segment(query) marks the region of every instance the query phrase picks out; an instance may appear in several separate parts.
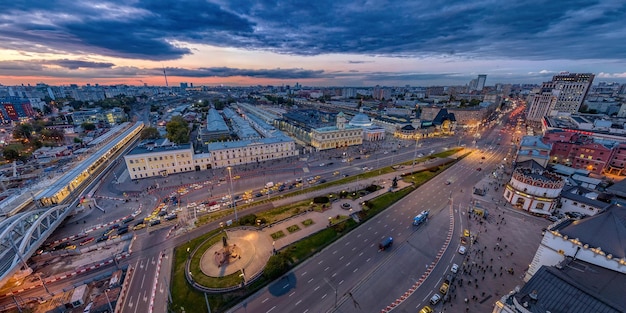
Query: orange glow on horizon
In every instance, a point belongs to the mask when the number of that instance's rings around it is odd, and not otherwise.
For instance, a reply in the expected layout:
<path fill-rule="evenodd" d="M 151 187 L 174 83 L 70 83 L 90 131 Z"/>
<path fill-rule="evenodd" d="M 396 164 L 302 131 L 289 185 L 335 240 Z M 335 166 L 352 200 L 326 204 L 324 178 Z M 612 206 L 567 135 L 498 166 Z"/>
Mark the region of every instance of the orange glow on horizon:
<path fill-rule="evenodd" d="M 0 75 L 0 85 L 10 86 L 29 85 L 34 86 L 38 83 L 43 83 L 53 86 L 57 86 L 74 84 L 81 86 L 88 84 L 113 85 L 118 85 L 123 84 L 127 85 L 142 86 L 146 84 L 149 86 L 165 86 L 165 80 L 163 76 L 140 77 L 126 78 L 93 78 L 89 79 L 69 78 L 25 76 L 21 76 L 17 77 Z M 325 79 L 284 79 L 254 78 L 238 76 L 230 77 L 211 77 L 207 78 L 168 76 L 167 77 L 169 87 L 177 87 L 181 82 L 192 83 L 196 86 L 211 85 L 225 85 L 240 86 L 263 85 L 292 85 L 296 82 L 303 83 L 325 85 Z"/>

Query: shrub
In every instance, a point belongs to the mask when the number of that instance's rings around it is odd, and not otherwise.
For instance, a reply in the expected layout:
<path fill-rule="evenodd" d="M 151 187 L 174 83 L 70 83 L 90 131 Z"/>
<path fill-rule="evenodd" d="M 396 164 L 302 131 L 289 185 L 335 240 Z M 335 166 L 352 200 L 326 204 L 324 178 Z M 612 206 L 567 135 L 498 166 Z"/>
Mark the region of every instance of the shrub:
<path fill-rule="evenodd" d="M 365 188 L 365 190 L 369 192 L 370 193 L 374 192 L 378 190 L 378 186 L 377 186 L 373 184 Z"/>
<path fill-rule="evenodd" d="M 256 221 L 257 217 L 255 214 L 249 214 L 240 218 L 239 221 L 240 225 L 256 225 Z"/>
<path fill-rule="evenodd" d="M 349 193 L 350 192 L 343 190 L 345 191 L 341 191 L 339 194 L 340 199 L 341 198 L 345 198 L 348 197 Z"/>
<path fill-rule="evenodd" d="M 329 198 L 327 196 L 324 196 L 320 197 L 315 197 L 313 200 L 314 203 L 319 204 L 329 203 Z"/>

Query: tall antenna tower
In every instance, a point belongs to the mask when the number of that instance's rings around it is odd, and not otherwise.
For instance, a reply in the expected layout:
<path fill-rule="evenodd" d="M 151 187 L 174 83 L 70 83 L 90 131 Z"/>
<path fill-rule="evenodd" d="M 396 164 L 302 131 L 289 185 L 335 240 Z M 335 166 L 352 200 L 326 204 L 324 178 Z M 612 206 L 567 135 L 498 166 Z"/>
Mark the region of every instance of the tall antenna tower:
<path fill-rule="evenodd" d="M 166 87 L 169 87 L 168 84 L 166 72 L 165 67 L 163 67 L 163 71 L 166 85 Z"/>

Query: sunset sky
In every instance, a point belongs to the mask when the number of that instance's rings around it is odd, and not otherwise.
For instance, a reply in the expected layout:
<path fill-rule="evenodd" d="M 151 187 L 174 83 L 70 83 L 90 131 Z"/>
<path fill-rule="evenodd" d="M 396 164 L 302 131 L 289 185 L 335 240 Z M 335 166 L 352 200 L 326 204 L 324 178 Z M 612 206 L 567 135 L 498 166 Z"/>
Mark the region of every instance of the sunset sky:
<path fill-rule="evenodd" d="M 478 74 L 488 74 L 487 85 L 498 83 L 539 83 L 562 71 L 596 73 L 595 82 L 602 81 L 626 83 L 626 1 L 611 0 L 581 1 L 498 0 L 396 1 L 373 0 L 362 1 L 320 0 L 312 1 L 186 0 L 174 1 L 147 0 L 101 1 L 14 0 L 0 2 L 0 84 L 7 85 L 46 83 L 55 85 L 72 83 L 154 85 L 164 85 L 163 68 L 167 70 L 170 86 L 181 83 L 240 85 L 263 84 L 300 84 L 314 86 L 418 86 L 466 84 Z"/>

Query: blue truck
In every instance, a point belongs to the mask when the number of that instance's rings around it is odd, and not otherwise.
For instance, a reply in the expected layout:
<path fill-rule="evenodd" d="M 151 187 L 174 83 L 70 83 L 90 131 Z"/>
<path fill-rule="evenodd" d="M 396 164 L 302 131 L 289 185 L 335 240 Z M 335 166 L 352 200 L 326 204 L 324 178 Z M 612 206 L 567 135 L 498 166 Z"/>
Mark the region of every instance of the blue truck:
<path fill-rule="evenodd" d="M 413 221 L 413 225 L 416 226 L 418 226 L 425 222 L 427 220 L 429 213 L 428 211 L 422 211 L 421 213 L 414 217 Z"/>

